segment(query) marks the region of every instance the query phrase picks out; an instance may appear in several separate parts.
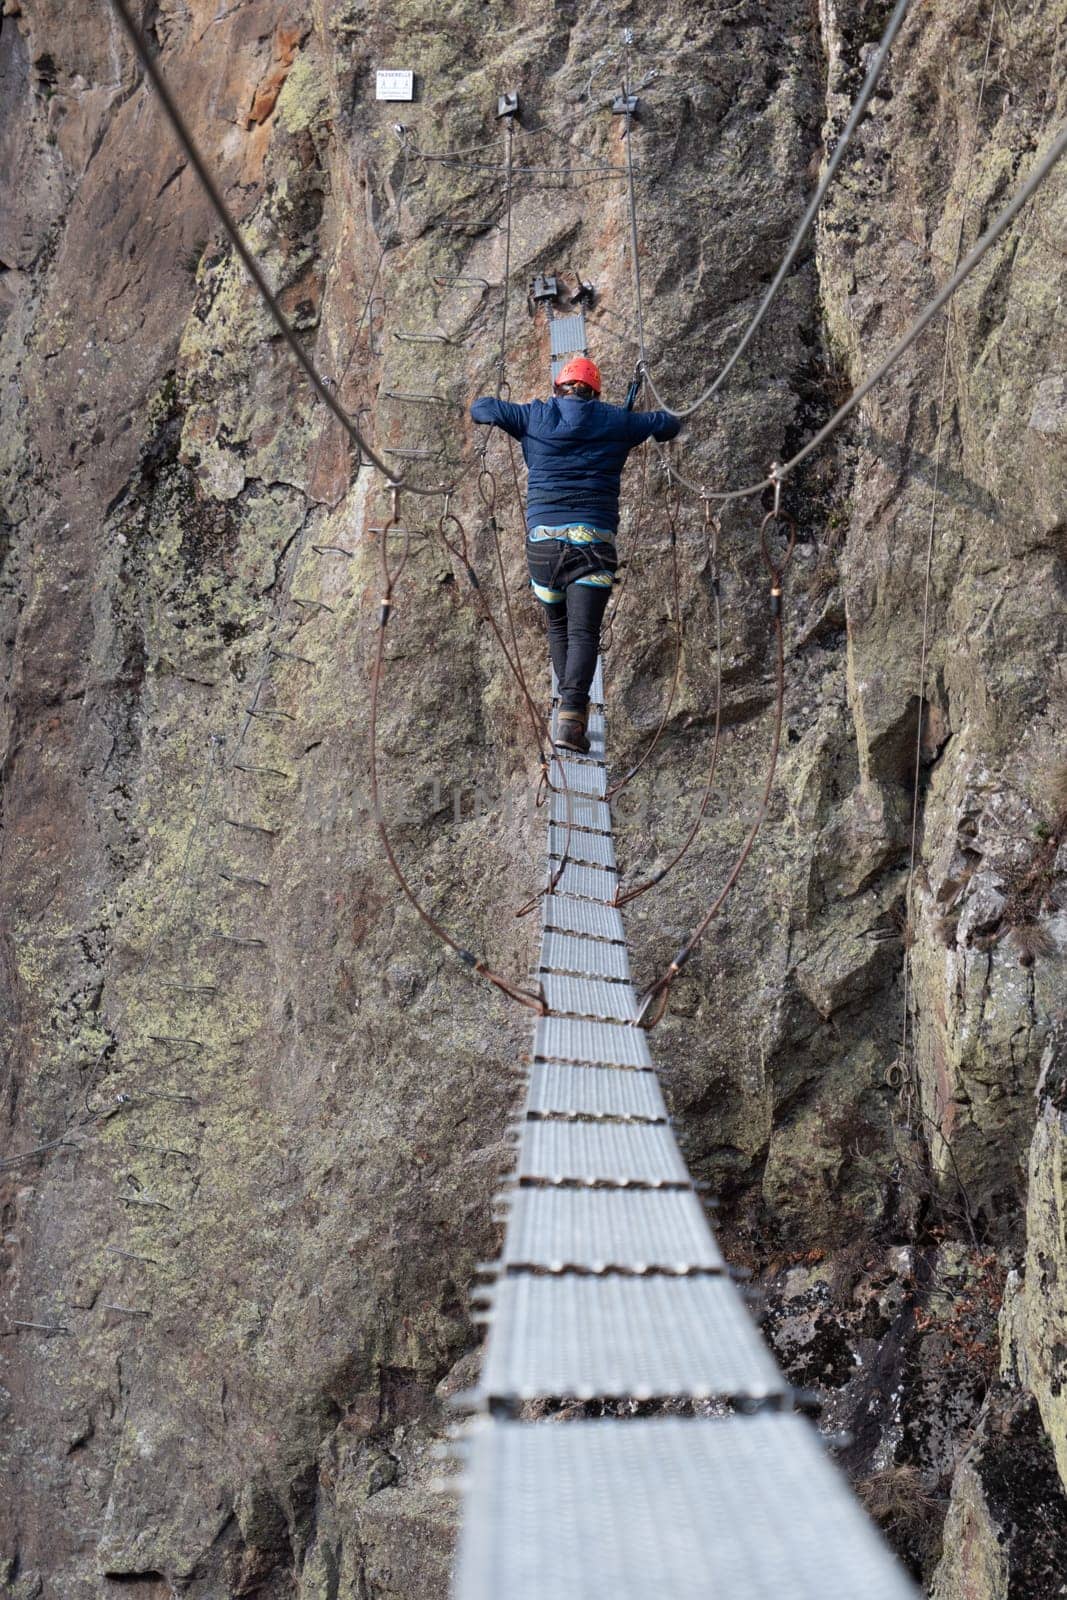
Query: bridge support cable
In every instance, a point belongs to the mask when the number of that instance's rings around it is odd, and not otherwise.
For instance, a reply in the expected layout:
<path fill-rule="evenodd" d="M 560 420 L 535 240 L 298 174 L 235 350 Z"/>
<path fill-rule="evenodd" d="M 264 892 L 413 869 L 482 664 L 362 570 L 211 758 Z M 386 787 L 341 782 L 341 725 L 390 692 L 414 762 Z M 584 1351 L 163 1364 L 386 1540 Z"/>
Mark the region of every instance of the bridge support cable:
<path fill-rule="evenodd" d="M 386 630 L 394 608 L 394 594 L 407 563 L 410 551 L 410 531 L 401 526 L 399 514 L 399 488 L 393 488 L 393 512 L 381 535 L 380 548 L 382 591 L 370 681 L 368 742 L 369 754 L 370 798 L 374 822 L 389 867 L 402 893 L 427 929 L 467 967 L 491 983 L 509 998 L 541 1014 L 546 1007 L 542 995 L 525 990 L 494 970 L 488 962 L 460 944 L 421 902 L 399 863 L 386 822 L 381 800 L 378 755 L 378 715 L 381 687 L 384 674 Z M 389 555 L 389 535 L 396 530 L 403 535 L 402 553 L 394 567 Z"/>
<path fill-rule="evenodd" d="M 711 800 L 718 766 L 722 734 L 722 693 L 723 659 L 722 609 L 719 557 L 720 526 L 718 520 L 712 517 L 709 503 L 704 501 L 704 529 L 710 567 L 715 633 L 715 709 L 712 748 L 707 775 L 699 804 L 691 824 L 681 844 L 661 868 L 632 887 L 619 886 L 613 904 L 621 908 L 659 884 L 685 857 L 697 836 Z"/>
<path fill-rule="evenodd" d="M 182 113 L 126 0 L 108 0 L 111 5 L 162 105 L 167 118 L 234 249 L 246 270 L 279 332 L 319 398 L 333 414 L 366 460 L 378 470 L 389 483 L 401 481 L 366 441 L 353 419 L 332 392 L 283 311 L 258 262 L 252 253 L 195 141 Z M 440 486 L 428 487 L 404 483 L 408 493 L 433 497 L 447 491 Z"/>
<path fill-rule="evenodd" d="M 658 405 L 684 418 L 690 416 L 714 396 L 752 341 L 789 273 L 812 226 L 885 68 L 892 45 L 905 19 L 913 0 L 897 0 L 852 111 L 828 161 L 822 178 L 798 225 L 790 245 L 772 282 L 738 344 L 714 380 L 694 401 L 682 407 L 673 406 L 660 395 L 647 365 L 642 316 L 638 320 L 638 339 L 645 378 Z M 631 239 L 636 284 L 639 289 L 635 226 Z M 628 149 L 628 168 L 631 209 L 635 209 L 632 167 Z"/>
<path fill-rule="evenodd" d="M 671 987 L 682 969 L 691 957 L 733 890 L 754 847 L 768 811 L 779 755 L 784 717 L 785 691 L 785 654 L 782 609 L 785 570 L 792 558 L 796 540 L 796 526 L 792 519 L 780 511 L 777 492 L 775 506 L 764 519 L 760 529 L 761 552 L 770 578 L 770 607 L 774 631 L 775 669 L 775 707 L 771 746 L 767 762 L 766 775 L 756 815 L 739 853 L 721 890 L 663 973 L 642 992 L 638 1023 L 647 1030 L 655 1027 L 664 1015 Z M 769 534 L 772 523 L 777 528 L 780 522 L 785 527 L 787 544 L 784 555 L 776 556 L 770 545 Z"/>
<path fill-rule="evenodd" d="M 1067 125 L 1060 130 L 1027 178 L 958 267 L 951 278 L 915 319 L 906 332 L 876 367 L 819 431 L 795 454 L 756 483 L 728 491 L 711 490 L 688 479 L 672 465 L 670 469 L 673 478 L 696 497 L 724 504 L 762 494 L 789 476 L 833 435 L 912 346 L 975 270 L 989 250 L 997 243 L 1067 151 Z"/>

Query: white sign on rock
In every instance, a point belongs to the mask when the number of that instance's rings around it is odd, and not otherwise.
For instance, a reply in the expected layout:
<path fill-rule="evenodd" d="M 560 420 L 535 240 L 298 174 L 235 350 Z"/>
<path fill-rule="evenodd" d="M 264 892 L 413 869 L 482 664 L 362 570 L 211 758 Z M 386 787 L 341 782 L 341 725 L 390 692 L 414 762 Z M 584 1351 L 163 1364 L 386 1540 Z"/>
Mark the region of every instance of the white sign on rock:
<path fill-rule="evenodd" d="M 381 100 L 413 101 L 414 73 L 410 70 L 379 69 L 376 73 L 376 99 Z"/>

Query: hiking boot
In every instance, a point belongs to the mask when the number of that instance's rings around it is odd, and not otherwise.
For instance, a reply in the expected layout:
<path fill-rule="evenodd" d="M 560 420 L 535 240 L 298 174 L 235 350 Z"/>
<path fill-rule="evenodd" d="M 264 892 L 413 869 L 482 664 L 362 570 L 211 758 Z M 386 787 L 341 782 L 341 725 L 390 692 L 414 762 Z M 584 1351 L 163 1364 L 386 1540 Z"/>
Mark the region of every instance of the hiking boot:
<path fill-rule="evenodd" d="M 557 732 L 555 742 L 560 747 L 586 753 L 590 750 L 590 742 L 586 732 L 588 712 L 569 709 L 559 709 L 557 720 Z"/>

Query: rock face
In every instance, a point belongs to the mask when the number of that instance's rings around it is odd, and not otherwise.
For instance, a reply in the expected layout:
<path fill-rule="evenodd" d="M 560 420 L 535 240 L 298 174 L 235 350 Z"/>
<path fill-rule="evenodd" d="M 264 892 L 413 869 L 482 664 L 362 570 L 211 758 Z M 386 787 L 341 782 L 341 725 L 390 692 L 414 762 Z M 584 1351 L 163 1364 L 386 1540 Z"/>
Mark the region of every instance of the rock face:
<path fill-rule="evenodd" d="M 446 1592 L 450 1505 L 430 1494 L 431 1446 L 476 1359 L 466 1291 L 495 1238 L 491 1208 L 528 1021 L 422 928 L 385 867 L 368 779 L 369 694 L 389 498 L 302 381 L 186 166 L 106 7 L 8 0 L 0 27 L 0 637 L 3 647 L 0 1022 L 4 1037 L 0 1579 L 11 1596 L 402 1597 Z M 655 1045 L 693 1169 L 721 1194 L 727 1250 L 762 1277 L 778 1357 L 854 1435 L 844 1458 L 872 1510 L 941 1600 L 1040 1600 L 1060 1592 L 1065 1438 L 1063 955 L 1067 945 L 1063 275 L 1065 178 L 1058 173 L 859 415 L 789 481 L 785 504 L 801 530 L 788 576 L 785 736 L 769 814 L 737 891 L 677 984 Z M 525 586 L 511 454 L 497 435 L 479 488 L 466 402 L 504 377 L 518 399 L 544 390 L 547 337 L 523 300 L 534 272 L 595 285 L 588 321 L 610 396 L 621 397 L 636 357 L 621 127 L 607 109 L 625 72 L 643 95 L 634 142 L 648 357 L 668 403 L 698 394 L 756 308 L 860 81 L 889 8 L 831 1 L 616 7 L 440 6 L 167 2 L 143 9 L 154 49 L 284 309 L 378 449 L 426 486 L 464 474 L 452 501 L 504 638 L 504 590 L 536 692 L 546 690 L 540 622 Z M 916 9 L 802 259 L 744 359 L 674 452 L 687 478 L 708 488 L 752 482 L 828 417 L 949 275 L 1063 120 L 1062 1 L 971 6 Z M 537 762 L 522 701 L 460 566 L 436 537 L 442 501 L 404 496 L 410 550 L 387 635 L 376 741 L 383 817 L 413 890 L 459 942 L 524 982 L 534 929 L 514 913 L 541 886 Z M 666 862 L 697 805 L 711 746 L 716 662 L 712 557 L 699 502 L 678 508 L 676 616 L 666 485 L 656 456 L 629 469 L 622 543 L 637 553 L 608 663 L 619 773 L 638 761 L 667 708 L 662 738 L 617 803 L 628 881 Z M 738 502 L 721 516 L 724 746 L 709 815 L 685 863 L 627 911 L 642 978 L 659 972 L 731 869 L 763 790 L 775 690 L 759 503 Z M 497 93 L 521 92 L 509 240 Z M 376 66 L 416 69 L 413 106 L 374 100 Z"/>

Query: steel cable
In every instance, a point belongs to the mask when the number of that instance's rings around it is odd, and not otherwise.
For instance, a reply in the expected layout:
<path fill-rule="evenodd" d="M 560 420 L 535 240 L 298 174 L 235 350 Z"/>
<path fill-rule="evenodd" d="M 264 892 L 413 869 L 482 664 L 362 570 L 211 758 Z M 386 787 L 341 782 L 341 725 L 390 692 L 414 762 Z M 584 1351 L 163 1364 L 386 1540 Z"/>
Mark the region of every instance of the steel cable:
<path fill-rule="evenodd" d="M 333 414 L 365 457 L 390 483 L 402 481 L 408 493 L 429 497 L 438 496 L 446 491 L 441 487 L 425 487 L 406 483 L 390 469 L 365 440 L 352 418 L 332 393 L 296 334 L 244 238 L 203 158 L 163 75 L 154 59 L 142 32 L 134 20 L 125 0 L 109 0 L 163 106 L 166 115 L 217 216 L 277 328 L 320 399 Z"/>
<path fill-rule="evenodd" d="M 714 491 L 689 479 L 672 465 L 668 467 L 669 474 L 696 497 L 724 504 L 761 494 L 788 476 L 835 432 L 917 340 L 932 320 L 959 289 L 1019 213 L 1067 150 L 1067 129 L 1065 125 L 1025 182 L 995 219 L 950 280 L 920 314 L 875 370 L 801 450 L 783 464 L 776 464 L 768 475 L 756 483 L 731 491 Z"/>
<path fill-rule="evenodd" d="M 655 1027 L 664 1015 L 672 984 L 697 947 L 734 887 L 751 853 L 767 813 L 777 767 L 784 716 L 785 683 L 784 674 L 784 633 L 782 617 L 782 601 L 785 570 L 791 560 L 796 540 L 796 526 L 792 519 L 777 506 L 764 517 L 760 532 L 761 552 L 770 577 L 770 593 L 775 642 L 775 718 L 765 781 L 756 816 L 722 888 L 664 972 L 643 990 L 639 1003 L 638 1024 L 647 1030 Z M 768 528 L 783 522 L 788 530 L 785 554 L 777 560 L 772 556 L 768 540 Z"/>
<path fill-rule="evenodd" d="M 610 613 L 606 615 L 601 632 L 601 655 L 609 654 L 613 647 L 614 629 L 622 601 L 627 591 L 636 556 L 647 525 L 645 514 L 646 509 L 648 452 L 646 447 L 641 446 L 641 473 L 638 494 L 638 503 L 629 553 L 624 568 L 622 577 L 613 594 Z"/>
<path fill-rule="evenodd" d="M 892 45 L 910 7 L 911 0 L 898 0 L 890 18 L 861 90 L 820 182 L 798 226 L 784 258 L 747 329 L 718 375 L 696 400 L 683 407 L 672 406 L 662 398 L 647 367 L 645 373 L 651 392 L 660 406 L 683 418 L 690 416 L 718 391 L 758 331 L 789 272 L 814 221 L 883 72 Z M 642 362 L 645 358 L 643 331 L 639 328 Z M 636 244 L 633 257 L 636 264 Z"/>
<path fill-rule="evenodd" d="M 928 657 L 932 570 L 939 495 L 945 408 L 950 354 L 949 326 L 946 320 L 934 454 L 934 468 L 925 564 L 922 630 L 918 679 L 918 706 L 914 764 L 908 872 L 904 900 L 905 923 L 902 980 L 903 991 L 900 1060 L 901 1074 L 900 1097 L 909 1112 L 916 1095 L 914 1065 L 909 1066 L 908 1050 L 910 981 L 911 962 L 908 937 L 918 845 L 918 826 L 923 730 L 923 715 Z M 974 163 L 976 156 L 997 5 L 996 0 L 991 0 L 990 11 L 974 117 L 974 131 L 963 184 L 961 210 L 955 245 L 953 267 L 958 265 L 962 249 Z"/>
<path fill-rule="evenodd" d="M 399 518 L 399 490 L 394 490 L 392 515 L 382 531 L 380 545 L 382 590 L 370 684 L 368 741 L 369 755 L 370 796 L 374 822 L 387 862 L 403 894 L 426 927 L 468 967 L 491 983 L 510 998 L 542 1015 L 546 1009 L 543 994 L 535 995 L 513 983 L 490 967 L 488 962 L 460 944 L 421 903 L 399 863 L 386 822 L 381 801 L 378 756 L 378 709 L 385 657 L 386 628 L 394 608 L 393 595 L 407 563 L 410 551 L 410 531 L 402 527 Z M 398 565 L 394 569 L 389 560 L 388 537 L 395 528 L 404 532 L 404 544 Z"/>
<path fill-rule="evenodd" d="M 660 870 L 623 893 L 621 883 L 612 902 L 617 908 L 621 908 L 660 883 L 682 860 L 695 840 L 707 811 L 713 791 L 721 745 L 722 719 L 722 616 L 719 556 L 720 527 L 718 521 L 710 517 L 710 505 L 705 501 L 705 536 L 711 528 L 709 555 L 712 569 L 711 581 L 715 622 L 716 685 L 714 730 L 712 752 L 701 801 L 693 821 L 681 845 Z"/>
<path fill-rule="evenodd" d="M 614 784 L 607 790 L 605 798 L 610 803 L 641 770 L 657 748 L 667 724 L 680 681 L 683 650 L 684 629 L 682 615 L 679 566 L 677 544 L 677 519 L 679 511 L 679 501 L 676 494 L 673 499 L 668 497 L 666 511 L 669 526 L 672 584 L 672 606 L 675 640 L 674 659 L 670 686 L 658 724 L 651 739 L 635 764 Z"/>

